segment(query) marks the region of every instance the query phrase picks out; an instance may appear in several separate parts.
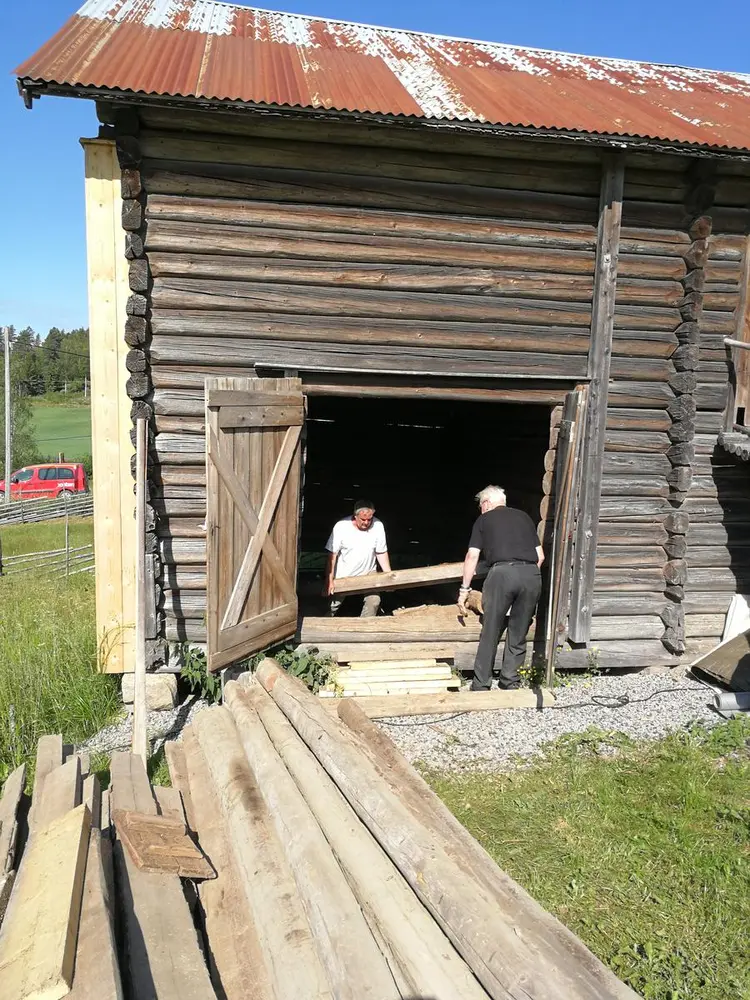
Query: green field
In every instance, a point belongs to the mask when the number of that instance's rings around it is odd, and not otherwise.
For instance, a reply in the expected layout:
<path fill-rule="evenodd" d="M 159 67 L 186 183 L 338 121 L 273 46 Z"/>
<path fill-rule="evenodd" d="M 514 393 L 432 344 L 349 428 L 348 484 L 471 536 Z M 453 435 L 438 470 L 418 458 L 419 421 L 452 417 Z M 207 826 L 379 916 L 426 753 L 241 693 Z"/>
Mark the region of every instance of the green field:
<path fill-rule="evenodd" d="M 91 411 L 88 405 L 51 404 L 44 402 L 32 402 L 34 432 L 39 453 L 46 457 L 56 457 L 58 453 L 62 453 L 68 461 L 82 460 L 86 456 L 91 454 Z"/>

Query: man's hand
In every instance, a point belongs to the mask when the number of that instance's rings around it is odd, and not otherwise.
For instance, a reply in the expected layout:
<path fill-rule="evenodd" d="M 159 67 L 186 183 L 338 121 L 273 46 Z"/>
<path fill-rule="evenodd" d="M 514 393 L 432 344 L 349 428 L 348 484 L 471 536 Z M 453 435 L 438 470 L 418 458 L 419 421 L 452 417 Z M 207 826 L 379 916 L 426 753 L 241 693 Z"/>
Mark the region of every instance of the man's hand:
<path fill-rule="evenodd" d="M 331 597 L 334 593 L 335 587 L 335 580 L 333 579 L 326 578 L 323 585 L 323 596 L 327 597 Z"/>
<path fill-rule="evenodd" d="M 462 586 L 459 590 L 457 600 L 458 611 L 460 616 L 464 617 L 468 616 L 469 612 L 466 602 L 469 596 L 470 588 Z"/>

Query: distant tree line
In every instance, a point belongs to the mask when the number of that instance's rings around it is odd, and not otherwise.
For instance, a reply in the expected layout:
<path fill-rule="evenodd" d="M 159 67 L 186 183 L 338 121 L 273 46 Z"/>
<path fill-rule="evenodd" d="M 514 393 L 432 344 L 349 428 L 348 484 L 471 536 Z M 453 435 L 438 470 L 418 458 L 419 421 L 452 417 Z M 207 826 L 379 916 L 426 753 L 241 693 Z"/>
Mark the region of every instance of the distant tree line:
<path fill-rule="evenodd" d="M 18 332 L 11 328 L 11 377 L 16 393 L 25 396 L 37 396 L 52 392 L 81 392 L 90 382 L 89 347 L 89 330 L 84 328 L 67 331 L 53 327 L 44 339 L 30 327 Z"/>
<path fill-rule="evenodd" d="M 81 393 L 90 383 L 89 354 L 89 331 L 83 328 L 67 331 L 53 327 L 44 340 L 29 327 L 17 333 L 11 326 L 11 395 L 12 445 L 11 465 L 13 469 L 56 457 L 41 455 L 35 438 L 30 398 L 53 392 Z M 0 363 L 0 480 L 4 474 L 4 432 L 5 414 L 4 381 Z"/>

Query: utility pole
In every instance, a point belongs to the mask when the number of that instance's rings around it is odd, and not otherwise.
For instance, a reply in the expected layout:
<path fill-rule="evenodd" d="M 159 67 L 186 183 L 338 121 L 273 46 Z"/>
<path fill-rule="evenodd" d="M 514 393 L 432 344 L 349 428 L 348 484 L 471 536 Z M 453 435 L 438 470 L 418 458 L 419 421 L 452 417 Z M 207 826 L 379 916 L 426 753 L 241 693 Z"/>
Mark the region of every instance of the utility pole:
<path fill-rule="evenodd" d="M 11 501 L 11 447 L 12 443 L 11 422 L 11 392 L 10 369 L 10 328 L 6 325 L 3 329 L 4 340 L 5 374 L 4 386 L 5 390 L 5 504 L 9 505 Z"/>

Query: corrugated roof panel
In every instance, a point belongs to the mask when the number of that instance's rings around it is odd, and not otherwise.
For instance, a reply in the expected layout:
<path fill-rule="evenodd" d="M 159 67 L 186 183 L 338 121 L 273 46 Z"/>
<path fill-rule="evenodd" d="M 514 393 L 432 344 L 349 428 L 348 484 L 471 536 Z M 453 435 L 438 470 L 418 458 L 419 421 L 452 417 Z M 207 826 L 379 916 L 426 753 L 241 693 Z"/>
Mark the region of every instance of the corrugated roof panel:
<path fill-rule="evenodd" d="M 64 86 L 81 86 L 163 95 L 419 117 L 448 121 L 478 121 L 492 124 L 639 137 L 744 149 L 750 148 L 750 75 L 590 57 L 464 40 L 236 6 L 209 0 L 88 0 L 66 25 L 16 72 L 19 77 Z"/>

